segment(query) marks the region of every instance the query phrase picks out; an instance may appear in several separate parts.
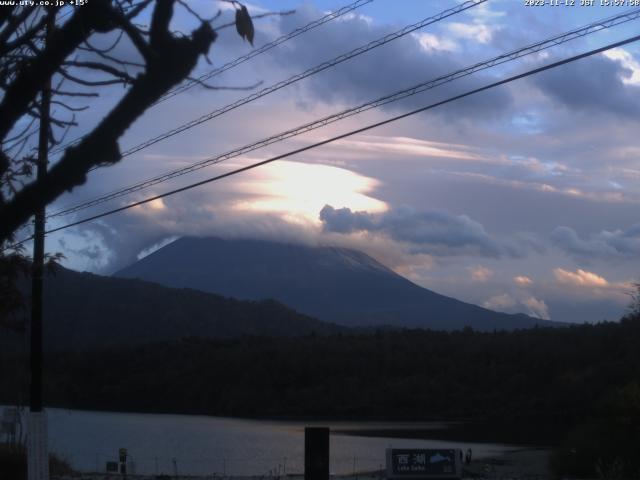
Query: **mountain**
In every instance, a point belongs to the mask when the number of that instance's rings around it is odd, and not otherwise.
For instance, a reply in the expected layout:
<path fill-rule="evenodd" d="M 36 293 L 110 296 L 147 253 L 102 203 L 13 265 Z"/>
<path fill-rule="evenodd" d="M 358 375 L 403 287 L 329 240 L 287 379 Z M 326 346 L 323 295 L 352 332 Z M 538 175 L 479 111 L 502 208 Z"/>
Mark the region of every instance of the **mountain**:
<path fill-rule="evenodd" d="M 258 240 L 183 237 L 114 274 L 121 278 L 137 278 L 156 282 L 171 287 L 186 287 L 241 299 L 253 300 L 271 298 L 313 317 L 346 326 L 387 326 L 451 330 L 470 326 L 477 330 L 514 329 L 553 324 L 521 314 L 512 315 L 496 312 L 441 295 L 416 285 L 362 252 L 337 247 L 313 247 Z"/>
<path fill-rule="evenodd" d="M 107 277 L 59 268 L 55 276 L 46 277 L 44 288 L 44 328 L 45 348 L 52 349 L 75 347 L 87 348 L 135 345 L 145 343 L 175 340 L 186 337 L 230 338 L 246 335 L 290 336 L 337 333 L 347 329 L 319 321 L 298 313 L 273 300 L 251 301 L 242 301 L 186 288 L 174 289 L 146 281 Z"/>

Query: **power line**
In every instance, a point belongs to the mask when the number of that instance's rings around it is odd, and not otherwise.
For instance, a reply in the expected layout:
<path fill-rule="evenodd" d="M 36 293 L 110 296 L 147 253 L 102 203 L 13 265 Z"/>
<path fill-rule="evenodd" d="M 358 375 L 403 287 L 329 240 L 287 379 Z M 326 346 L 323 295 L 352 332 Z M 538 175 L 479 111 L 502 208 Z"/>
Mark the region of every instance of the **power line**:
<path fill-rule="evenodd" d="M 468 0 L 460 5 L 443 11 L 436 15 L 429 17 L 353 50 L 273 85 L 225 106 L 144 142 L 123 152 L 120 156 L 123 158 L 170 137 L 183 132 L 198 125 L 283 88 L 296 82 L 362 54 L 372 49 L 383 45 L 423 27 L 439 21 L 485 2 L 488 0 Z M 88 171 L 93 171 L 99 167 L 93 167 Z M 59 212 L 53 215 L 63 214 Z"/>
<path fill-rule="evenodd" d="M 208 80 L 249 60 L 272 49 L 281 44 L 298 36 L 316 28 L 328 22 L 338 18 L 354 10 L 374 1 L 375 0 L 355 0 L 357 1 L 344 6 L 286 34 L 254 50 L 202 75 L 196 79 L 176 87 L 168 92 L 152 105 L 152 107 L 164 101 L 188 90 L 204 81 Z M 85 136 L 81 136 L 65 144 L 54 149 L 51 153 L 56 154 L 81 141 Z"/>
<path fill-rule="evenodd" d="M 486 2 L 487 0 L 468 0 L 458 6 L 445 10 L 433 16 L 424 19 L 348 52 L 270 86 L 260 91 L 245 97 L 164 133 L 148 140 L 123 152 L 121 158 L 125 157 L 142 150 L 154 144 L 190 129 L 196 126 L 281 89 L 320 72 L 379 47 L 419 29 L 432 24 Z M 96 166 L 89 169 L 89 173 L 100 167 Z"/>
<path fill-rule="evenodd" d="M 437 22 L 483 3 L 488 0 L 468 0 L 459 5 L 422 20 L 348 52 L 270 86 L 209 113 L 128 149 L 121 154 L 122 158 L 138 152 L 150 146 L 224 114 L 241 106 L 254 101 L 299 81 L 333 67 L 339 64 L 404 36 L 414 31 Z"/>
<path fill-rule="evenodd" d="M 327 125 L 352 116 L 423 92 L 444 84 L 492 67 L 515 60 L 593 33 L 640 18 L 640 8 L 604 19 L 513 51 L 436 78 L 397 92 L 283 132 L 190 165 L 114 191 L 110 193 L 51 214 L 48 218 L 70 214 L 92 207 L 123 196 L 198 170 L 239 156 L 280 141 L 323 127 Z"/>
<path fill-rule="evenodd" d="M 208 80 L 218 75 L 247 61 L 256 56 L 266 52 L 281 44 L 328 22 L 346 14 L 362 6 L 372 2 L 374 0 L 357 0 L 357 1 L 343 7 L 303 26 L 296 29 L 257 49 L 253 50 L 247 54 L 225 64 L 224 65 L 198 77 L 198 79 L 177 87 L 167 93 L 156 102 L 157 104 L 190 89 L 195 86 L 200 82 Z"/>
<path fill-rule="evenodd" d="M 253 169 L 339 140 L 403 119 L 467 97 L 485 91 L 507 84 L 520 79 L 574 62 L 614 48 L 620 47 L 640 40 L 640 35 L 616 42 L 540 67 L 528 71 L 466 92 L 449 98 L 373 124 L 368 125 L 292 151 L 243 167 L 185 186 L 118 208 L 94 215 L 44 232 L 49 234 L 98 219 L 163 198 L 179 193 Z M 31 239 L 29 238 L 6 248 L 11 248 Z"/>

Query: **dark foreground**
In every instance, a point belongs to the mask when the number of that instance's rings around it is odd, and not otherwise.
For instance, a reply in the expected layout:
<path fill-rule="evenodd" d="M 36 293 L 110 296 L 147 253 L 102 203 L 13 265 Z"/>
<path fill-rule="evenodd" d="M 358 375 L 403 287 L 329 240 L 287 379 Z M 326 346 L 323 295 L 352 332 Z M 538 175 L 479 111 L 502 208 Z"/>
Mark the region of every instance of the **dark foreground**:
<path fill-rule="evenodd" d="M 499 456 L 476 459 L 463 467 L 463 479 L 478 479 L 545 480 L 553 478 L 549 465 L 550 450 L 541 449 L 526 449 L 506 452 Z M 251 476 L 247 477 L 235 476 L 181 476 L 129 475 L 128 480 L 303 480 L 305 476 L 301 473 L 282 476 Z M 52 475 L 52 480 L 115 480 L 116 476 L 104 474 L 86 473 L 69 473 Z M 384 472 L 361 472 L 355 475 L 331 476 L 332 480 L 381 480 L 385 478 Z"/>
<path fill-rule="evenodd" d="M 365 335 L 308 336 L 295 338 L 249 337 L 234 340 L 186 339 L 175 342 L 114 349 L 59 351 L 48 355 L 45 391 L 48 405 L 84 409 L 166 413 L 184 413 L 239 417 L 383 420 L 455 420 L 483 426 L 476 432 L 467 432 L 458 439 L 556 446 L 551 462 L 557 474 L 596 477 L 598 472 L 619 470 L 621 478 L 640 478 L 640 458 L 635 451 L 640 442 L 640 321 L 637 315 L 616 323 L 558 328 L 540 328 L 511 332 L 480 333 L 468 329 L 456 332 L 412 331 L 380 331 Z M 0 354 L 0 372 L 5 380 L 0 385 L 0 403 L 24 402 L 24 391 L 15 385 L 24 385 L 26 359 L 15 354 Z M 519 434 L 520 438 L 501 436 Z"/>

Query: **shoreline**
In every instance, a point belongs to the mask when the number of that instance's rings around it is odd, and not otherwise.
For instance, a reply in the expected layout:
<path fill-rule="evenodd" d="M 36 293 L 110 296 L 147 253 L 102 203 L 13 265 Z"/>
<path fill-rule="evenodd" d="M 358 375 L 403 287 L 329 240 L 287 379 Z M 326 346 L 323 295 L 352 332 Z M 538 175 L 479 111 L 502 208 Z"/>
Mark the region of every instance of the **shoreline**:
<path fill-rule="evenodd" d="M 506 451 L 497 455 L 474 458 L 470 464 L 463 464 L 463 479 L 497 478 L 546 480 L 553 478 L 549 465 L 550 449 L 546 448 L 523 448 Z M 246 475 L 242 476 L 206 475 L 198 476 L 190 475 L 168 476 L 144 475 L 127 475 L 128 480 L 154 480 L 158 479 L 167 480 L 304 480 L 304 473 L 292 473 L 284 475 Z M 63 475 L 52 475 L 50 480 L 110 480 L 121 479 L 121 476 L 116 474 L 94 473 L 88 472 Z M 330 475 L 330 480 L 384 480 L 385 472 L 380 470 L 343 475 Z"/>
<path fill-rule="evenodd" d="M 536 423 L 520 423 L 517 429 L 508 424 L 501 424 L 489 419 L 444 419 L 440 417 L 415 419 L 387 417 L 383 418 L 359 417 L 343 417 L 307 418 L 299 416 L 229 416 L 198 413 L 113 410 L 85 407 L 81 408 L 53 405 L 48 405 L 45 409 L 74 412 L 127 415 L 201 417 L 211 419 L 264 423 L 287 424 L 301 426 L 329 426 L 332 434 L 349 436 L 430 440 L 511 445 L 515 447 L 547 448 L 557 445 L 564 432 L 562 428 Z M 0 403 L 0 412 L 6 407 L 14 407 L 8 403 Z M 26 411 L 29 407 L 23 406 L 19 407 Z"/>
<path fill-rule="evenodd" d="M 509 450 L 499 455 L 494 455 L 483 458 L 474 459 L 469 465 L 463 465 L 463 478 L 507 478 L 512 479 L 525 478 L 529 479 L 534 478 L 540 480 L 553 478 L 549 462 L 552 449 L 548 448 L 523 448 L 519 449 Z"/>

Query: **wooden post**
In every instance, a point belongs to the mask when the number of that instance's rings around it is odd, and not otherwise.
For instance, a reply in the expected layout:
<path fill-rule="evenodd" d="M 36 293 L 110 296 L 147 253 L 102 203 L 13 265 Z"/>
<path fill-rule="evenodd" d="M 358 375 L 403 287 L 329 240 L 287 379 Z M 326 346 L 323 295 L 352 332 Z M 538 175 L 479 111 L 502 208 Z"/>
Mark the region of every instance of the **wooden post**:
<path fill-rule="evenodd" d="M 43 411 L 43 335 L 42 316 L 44 254 L 45 246 L 45 207 L 36 210 L 34 221 L 34 237 L 32 275 L 30 341 L 30 408 L 29 431 L 28 466 L 28 480 L 49 480 L 49 470 L 46 415 Z M 39 107 L 40 117 L 37 168 L 37 181 L 42 181 L 47 173 L 50 121 L 51 82 L 49 78 L 41 93 L 41 99 Z M 48 41 L 55 25 L 55 13 L 51 10 L 47 10 L 48 19 L 45 42 Z"/>

